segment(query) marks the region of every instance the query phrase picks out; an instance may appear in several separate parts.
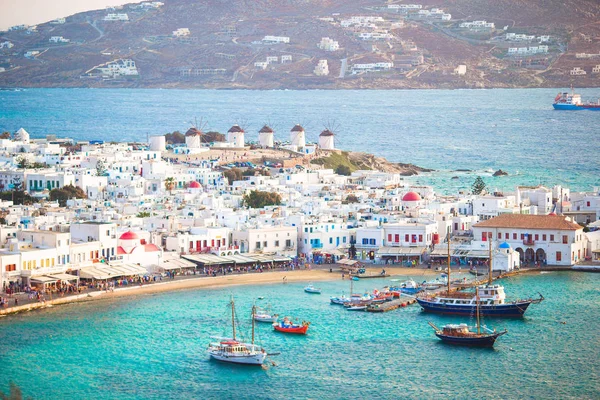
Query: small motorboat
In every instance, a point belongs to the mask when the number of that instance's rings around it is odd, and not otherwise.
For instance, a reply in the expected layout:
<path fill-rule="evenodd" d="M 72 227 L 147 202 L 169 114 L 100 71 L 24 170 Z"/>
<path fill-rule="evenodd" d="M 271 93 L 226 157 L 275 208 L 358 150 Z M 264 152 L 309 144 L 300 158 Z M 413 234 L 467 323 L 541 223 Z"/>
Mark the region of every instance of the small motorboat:
<path fill-rule="evenodd" d="M 441 329 L 437 328 L 433 323 L 429 322 L 429 323 L 435 331 L 436 336 L 446 343 L 456 345 L 476 347 L 493 347 L 497 338 L 507 333 L 507 330 L 499 332 L 494 331 L 484 332 L 478 327 L 477 331 L 473 331 L 465 324 L 447 324 Z"/>
<path fill-rule="evenodd" d="M 411 279 L 401 283 L 400 285 L 390 288 L 390 291 L 393 292 L 395 297 L 399 297 L 403 293 L 413 295 L 423 290 L 423 288 L 419 286 L 420 285 Z"/>
<path fill-rule="evenodd" d="M 306 293 L 317 294 L 321 294 L 321 290 L 320 288 L 316 288 L 311 284 L 308 285 L 308 286 L 304 288 L 304 290 Z"/>
<path fill-rule="evenodd" d="M 346 308 L 349 311 L 366 311 L 367 307 L 367 304 L 363 303 L 359 303 L 361 304 L 353 304 Z"/>
<path fill-rule="evenodd" d="M 330 297 L 330 302 L 331 304 L 342 305 L 345 303 L 350 302 L 350 298 L 344 295 L 340 295 L 342 296 L 334 297 Z"/>
<path fill-rule="evenodd" d="M 265 322 L 272 323 L 277 321 L 278 316 L 277 314 L 273 314 L 268 310 L 261 309 L 257 308 L 256 312 L 254 315 L 254 320 L 258 322 Z"/>
<path fill-rule="evenodd" d="M 311 323 L 307 321 L 303 321 L 301 325 L 296 325 L 286 316 L 283 321 L 279 322 L 273 323 L 273 327 L 275 331 L 285 333 L 302 334 L 306 334 L 307 331 L 310 324 Z"/>

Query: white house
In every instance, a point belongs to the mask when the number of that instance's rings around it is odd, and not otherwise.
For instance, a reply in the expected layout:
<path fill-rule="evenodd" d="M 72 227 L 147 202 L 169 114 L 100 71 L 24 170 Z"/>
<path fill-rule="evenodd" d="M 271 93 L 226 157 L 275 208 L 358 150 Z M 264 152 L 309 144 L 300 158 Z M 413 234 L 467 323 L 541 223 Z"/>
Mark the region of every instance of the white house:
<path fill-rule="evenodd" d="M 339 45 L 338 41 L 331 39 L 328 37 L 323 37 L 319 43 L 318 44 L 318 48 L 327 51 L 335 51 L 339 50 Z"/>
<path fill-rule="evenodd" d="M 581 261 L 586 257 L 586 240 L 583 234 L 583 227 L 567 219 L 563 216 L 547 215 L 502 214 L 494 218 L 477 223 L 473 227 L 474 239 L 486 242 L 491 239 L 500 242 L 506 242 L 520 254 L 520 259 L 525 262 L 538 262 L 553 265 L 572 265 Z"/>
<path fill-rule="evenodd" d="M 190 28 L 179 28 L 171 33 L 175 37 L 182 37 L 189 36 L 191 33 L 189 29 Z"/>
<path fill-rule="evenodd" d="M 109 13 L 102 19 L 105 21 L 129 21 L 129 18 L 127 14 L 123 13 Z"/>
<path fill-rule="evenodd" d="M 280 255 L 293 256 L 297 256 L 297 249 L 298 233 L 296 227 L 286 226 L 274 226 L 270 227 L 245 228 L 240 230 L 232 231 L 232 242 L 234 246 L 238 246 L 241 253 L 274 253 Z"/>
<path fill-rule="evenodd" d="M 290 43 L 290 39 L 289 37 L 279 36 L 275 36 L 267 35 L 261 40 L 265 43 Z"/>
<path fill-rule="evenodd" d="M 317 65 L 316 65 L 314 70 L 314 74 L 318 76 L 326 76 L 329 74 L 328 61 L 324 59 L 325 60 L 319 60 Z"/>

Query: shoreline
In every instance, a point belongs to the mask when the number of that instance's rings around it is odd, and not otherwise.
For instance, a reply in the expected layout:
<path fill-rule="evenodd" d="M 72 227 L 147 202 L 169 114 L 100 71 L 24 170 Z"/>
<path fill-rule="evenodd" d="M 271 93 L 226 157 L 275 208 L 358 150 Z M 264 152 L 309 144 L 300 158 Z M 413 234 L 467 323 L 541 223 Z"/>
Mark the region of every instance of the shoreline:
<path fill-rule="evenodd" d="M 137 285 L 117 288 L 112 292 L 108 291 L 95 291 L 51 299 L 42 303 L 38 302 L 9 307 L 4 309 L 0 309 L 0 317 L 53 307 L 57 305 L 123 297 L 196 289 L 197 290 L 215 289 L 227 287 L 272 284 L 282 283 L 285 276 L 287 283 L 299 283 L 315 281 L 332 281 L 341 280 L 341 270 L 335 268 L 332 273 L 327 269 L 319 269 L 311 269 L 288 271 L 275 271 L 238 275 L 222 275 L 214 277 L 204 276 L 171 280 L 148 284 L 141 286 Z M 417 277 L 434 276 L 442 272 L 428 269 L 399 267 L 387 267 L 386 271 L 391 275 L 383 279 L 389 280 L 393 276 Z M 367 268 L 367 273 L 376 274 L 380 272 L 381 268 Z"/>

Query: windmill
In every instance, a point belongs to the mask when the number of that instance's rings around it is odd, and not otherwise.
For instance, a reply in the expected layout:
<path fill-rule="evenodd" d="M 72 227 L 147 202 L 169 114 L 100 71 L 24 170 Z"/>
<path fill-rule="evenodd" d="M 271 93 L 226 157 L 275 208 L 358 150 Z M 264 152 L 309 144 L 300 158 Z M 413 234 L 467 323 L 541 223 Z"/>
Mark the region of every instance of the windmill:
<path fill-rule="evenodd" d="M 268 119 L 263 126 L 259 131 L 259 145 L 264 148 L 271 148 L 275 147 L 274 144 L 274 139 L 275 125 Z"/>
<path fill-rule="evenodd" d="M 192 126 L 186 131 L 185 136 L 186 146 L 189 148 L 200 148 L 202 143 L 205 141 L 203 139 L 204 133 L 203 131 L 208 123 L 202 118 L 199 119 L 195 117 L 193 122 L 187 122 Z"/>
<path fill-rule="evenodd" d="M 334 138 L 338 135 L 335 132 L 339 131 L 340 125 L 334 120 L 324 122 L 324 130 L 320 133 L 319 138 L 319 146 L 321 150 L 335 150 L 335 142 Z"/>

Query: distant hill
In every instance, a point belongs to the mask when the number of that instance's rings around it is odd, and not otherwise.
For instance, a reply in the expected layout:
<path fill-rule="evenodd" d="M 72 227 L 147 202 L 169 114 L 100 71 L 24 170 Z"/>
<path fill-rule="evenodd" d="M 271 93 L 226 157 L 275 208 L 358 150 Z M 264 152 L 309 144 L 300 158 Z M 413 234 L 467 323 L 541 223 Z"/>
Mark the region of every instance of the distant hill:
<path fill-rule="evenodd" d="M 0 33 L 0 87 L 144 87 L 292 89 L 331 88 L 473 88 L 496 87 L 591 87 L 600 85 L 600 3 L 596 0 L 497 0 L 417 0 L 413 3 L 395 1 L 345 0 L 163 0 L 77 14 L 32 28 L 23 27 Z"/>

